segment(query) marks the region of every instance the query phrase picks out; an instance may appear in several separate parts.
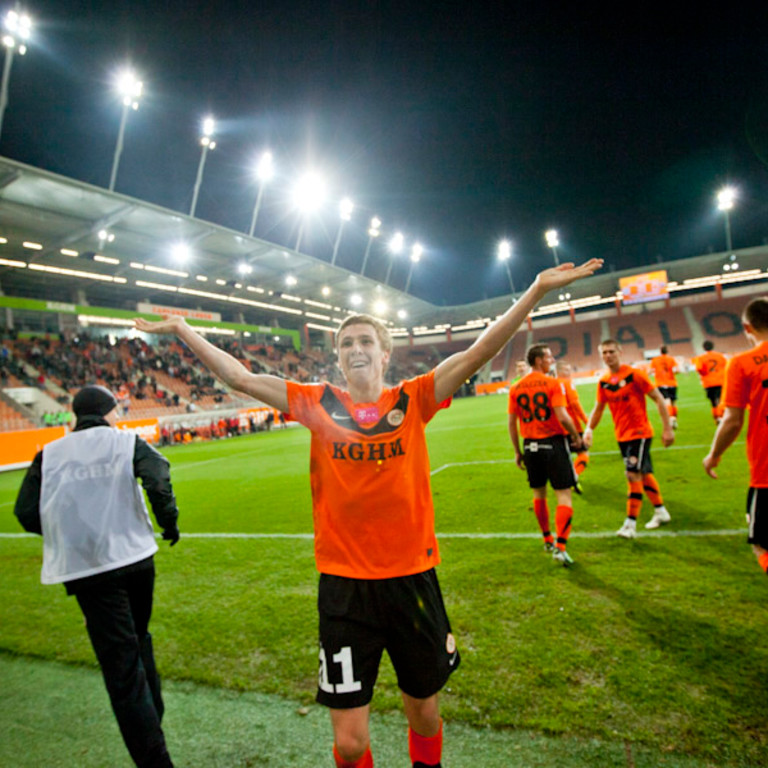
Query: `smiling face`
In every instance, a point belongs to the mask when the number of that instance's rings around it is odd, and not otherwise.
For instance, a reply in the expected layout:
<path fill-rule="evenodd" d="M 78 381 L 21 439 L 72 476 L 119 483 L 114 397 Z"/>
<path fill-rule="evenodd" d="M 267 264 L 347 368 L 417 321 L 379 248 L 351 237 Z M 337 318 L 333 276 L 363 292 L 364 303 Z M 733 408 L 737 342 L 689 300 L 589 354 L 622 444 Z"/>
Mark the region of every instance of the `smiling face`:
<path fill-rule="evenodd" d="M 350 386 L 362 387 L 381 385 L 383 381 L 384 372 L 389 361 L 390 354 L 383 349 L 375 328 L 365 323 L 346 325 L 339 333 L 337 343 L 338 363 L 346 380 Z"/>

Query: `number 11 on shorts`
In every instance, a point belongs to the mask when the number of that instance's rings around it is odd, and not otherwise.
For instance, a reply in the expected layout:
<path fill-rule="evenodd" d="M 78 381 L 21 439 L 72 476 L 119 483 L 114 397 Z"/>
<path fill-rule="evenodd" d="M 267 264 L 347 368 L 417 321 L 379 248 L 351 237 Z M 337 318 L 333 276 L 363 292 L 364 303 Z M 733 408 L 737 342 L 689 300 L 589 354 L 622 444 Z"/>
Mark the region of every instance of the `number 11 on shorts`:
<path fill-rule="evenodd" d="M 355 692 L 361 690 L 361 682 L 354 679 L 351 647 L 347 646 L 341 648 L 339 652 L 333 655 L 332 661 L 341 665 L 342 682 L 334 685 L 328 681 L 328 669 L 325 649 L 321 646 L 319 650 L 319 660 L 318 683 L 320 689 L 324 692 L 342 694 Z"/>

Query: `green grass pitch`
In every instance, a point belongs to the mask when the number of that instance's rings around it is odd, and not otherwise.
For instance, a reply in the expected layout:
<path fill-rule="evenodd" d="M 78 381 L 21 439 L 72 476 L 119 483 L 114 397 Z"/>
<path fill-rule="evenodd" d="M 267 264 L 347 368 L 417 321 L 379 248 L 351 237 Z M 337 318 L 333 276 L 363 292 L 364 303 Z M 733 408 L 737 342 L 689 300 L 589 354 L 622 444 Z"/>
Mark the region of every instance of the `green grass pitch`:
<path fill-rule="evenodd" d="M 708 403 L 694 374 L 680 380 L 679 427 L 673 448 L 652 447 L 655 472 L 673 521 L 659 532 L 643 531 L 652 509 L 645 500 L 636 541 L 620 540 L 614 534 L 624 519 L 626 486 L 608 412 L 598 429 L 582 497 L 574 497 L 573 534 L 568 548 L 577 563 L 571 570 L 556 566 L 542 550 L 524 473 L 515 466 L 507 432 L 505 396 L 457 400 L 428 427 L 437 523 L 443 562 L 438 571 L 463 661 L 441 698 L 446 724 L 446 766 L 589 765 L 766 766 L 768 741 L 766 580 L 746 543 L 744 510 L 748 477 L 742 436 L 722 461 L 719 481 L 710 480 L 700 467 L 714 431 Z M 313 564 L 308 469 L 309 435 L 302 427 L 167 450 L 181 513 L 182 542 L 172 549 L 161 543 L 152 629 L 170 703 L 165 725 L 178 765 L 329 765 L 330 731 L 323 711 L 313 703 L 317 664 L 315 602 L 317 576 Z M 18 765 L 129 765 L 94 669 L 95 664 L 76 604 L 59 588 L 39 584 L 40 539 L 0 536 L 0 661 L 12 693 L 0 715 L 0 763 Z M 374 752 L 379 766 L 407 765 L 395 676 L 385 660 L 374 699 Z M 62 738 L 53 692 L 91 689 L 94 703 L 80 737 Z M 0 534 L 20 532 L 12 510 L 22 472 L 0 474 Z M 51 724 L 37 728 L 32 752 L 22 713 Z M 57 762 L 50 755 L 61 749 L 82 750 L 76 762 Z M 594 384 L 578 387 L 586 410 L 594 403 Z M 94 740 L 116 745 L 113 759 L 96 750 Z M 280 744 L 304 745 L 292 758 Z M 659 433 L 659 418 L 649 401 L 651 419 Z M 234 721 L 247 723 L 235 732 L 224 725 Z M 222 758 L 199 761 L 206 749 Z"/>

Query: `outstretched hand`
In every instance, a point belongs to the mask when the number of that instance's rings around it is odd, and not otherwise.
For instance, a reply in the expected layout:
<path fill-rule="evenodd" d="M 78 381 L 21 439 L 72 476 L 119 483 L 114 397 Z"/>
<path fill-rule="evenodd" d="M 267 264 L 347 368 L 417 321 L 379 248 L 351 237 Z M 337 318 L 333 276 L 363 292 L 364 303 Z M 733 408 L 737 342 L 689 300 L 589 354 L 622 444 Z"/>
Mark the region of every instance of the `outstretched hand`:
<path fill-rule="evenodd" d="M 134 322 L 136 329 L 143 332 L 156 334 L 169 333 L 176 333 L 185 324 L 182 317 L 170 315 L 166 315 L 163 320 L 157 321 L 149 321 L 140 317 L 135 318 Z"/>
<path fill-rule="evenodd" d="M 590 276 L 597 270 L 603 266 L 603 259 L 597 258 L 593 258 L 578 267 L 571 263 L 565 263 L 553 268 L 546 269 L 537 275 L 536 283 L 542 290 L 547 292 L 551 290 L 565 286 L 576 280 Z"/>

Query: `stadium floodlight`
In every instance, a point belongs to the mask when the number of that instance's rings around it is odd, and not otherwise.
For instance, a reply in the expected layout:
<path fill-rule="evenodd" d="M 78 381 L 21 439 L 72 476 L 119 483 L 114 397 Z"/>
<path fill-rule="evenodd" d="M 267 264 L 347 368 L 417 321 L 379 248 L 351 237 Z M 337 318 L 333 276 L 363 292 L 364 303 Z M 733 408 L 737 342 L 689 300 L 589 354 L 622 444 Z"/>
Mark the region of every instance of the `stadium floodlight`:
<path fill-rule="evenodd" d="M 725 187 L 717 193 L 717 203 L 718 209 L 724 213 L 724 218 L 726 241 L 726 247 L 727 251 L 732 251 L 732 242 L 730 218 L 730 212 L 734 206 L 736 198 L 736 190 L 732 187 Z"/>
<path fill-rule="evenodd" d="M 365 270 L 373 241 L 382 233 L 380 231 L 382 223 L 378 216 L 373 216 L 370 221 L 370 225 L 368 231 L 368 239 L 361 270 L 361 275 L 364 275 Z"/>
<path fill-rule="evenodd" d="M 404 292 L 408 293 L 415 264 L 419 262 L 423 253 L 423 247 L 417 242 L 412 247 L 410 255 L 410 260 L 411 262 Z"/>
<path fill-rule="evenodd" d="M 185 264 L 191 259 L 192 251 L 188 244 L 181 242 L 171 245 L 171 256 L 174 261 L 180 264 Z"/>
<path fill-rule="evenodd" d="M 397 313 L 397 317 L 402 320 L 406 319 L 407 317 L 407 311 L 403 309 L 399 309 Z"/>
<path fill-rule="evenodd" d="M 256 167 L 256 175 L 259 181 L 259 187 L 256 202 L 254 208 L 249 232 L 249 236 L 253 236 L 257 219 L 261 204 L 265 185 L 274 177 L 274 169 L 273 156 L 271 152 L 265 150 L 260 157 Z"/>
<path fill-rule="evenodd" d="M 396 256 L 402 252 L 405 244 L 404 235 L 399 231 L 389 240 L 388 247 L 390 254 L 389 264 L 384 283 L 388 284 L 391 273 Z"/>
<path fill-rule="evenodd" d="M 348 198 L 345 198 L 341 200 L 339 207 L 340 217 L 340 224 L 335 242 L 331 261 L 331 265 L 335 265 L 341 239 L 342 233 L 345 223 L 351 220 L 351 216 L 354 209 L 354 204 L 352 200 Z"/>
<path fill-rule="evenodd" d="M 5 56 L 2 80 L 0 87 L 0 135 L 2 131 L 3 119 L 8 100 L 8 92 L 11 69 L 15 52 L 24 56 L 28 48 L 26 44 L 31 35 L 32 25 L 31 18 L 25 13 L 15 10 L 10 10 L 6 15 L 3 22 L 2 42 L 5 49 Z"/>
<path fill-rule="evenodd" d="M 373 305 L 373 309 L 374 315 L 381 317 L 385 316 L 388 311 L 388 306 L 386 302 L 382 300 L 377 300 Z"/>
<path fill-rule="evenodd" d="M 129 111 L 138 109 L 139 104 L 138 100 L 141 96 L 143 91 L 143 84 L 131 70 L 125 70 L 119 76 L 117 82 L 117 90 L 122 99 L 123 107 L 117 142 L 114 155 L 109 185 L 109 191 L 114 191 L 120 158 L 122 153 L 125 129 Z"/>
<path fill-rule="evenodd" d="M 552 250 L 556 267 L 560 264 L 557 249 L 560 244 L 557 230 L 553 229 L 550 229 L 545 232 L 545 239 L 548 247 Z"/>
<path fill-rule="evenodd" d="M 502 261 L 505 265 L 512 294 L 516 294 L 516 291 L 512 276 L 510 265 L 510 261 L 512 254 L 512 243 L 508 240 L 504 240 L 499 243 L 497 251 L 498 259 Z"/>
<path fill-rule="evenodd" d="M 214 150 L 216 146 L 216 142 L 212 139 L 215 128 L 215 120 L 211 115 L 204 118 L 202 126 L 202 135 L 200 141 L 202 148 L 200 160 L 198 167 L 189 216 L 193 217 L 195 212 L 207 154 L 209 150 Z"/>
<path fill-rule="evenodd" d="M 328 286 L 323 286 L 321 290 L 321 292 L 322 296 L 326 297 L 330 296 L 331 292 L 331 288 Z"/>
<path fill-rule="evenodd" d="M 319 209 L 325 198 L 325 184 L 319 175 L 313 172 L 309 172 L 300 178 L 294 189 L 294 204 L 299 209 L 301 218 L 295 250 L 299 251 L 307 216 Z"/>
<path fill-rule="evenodd" d="M 115 238 L 114 234 L 105 229 L 100 229 L 97 236 L 102 245 L 114 242 Z"/>
<path fill-rule="evenodd" d="M 237 267 L 238 274 L 245 275 L 252 273 L 252 267 L 245 262 L 240 262 Z"/>
<path fill-rule="evenodd" d="M 287 275 L 285 279 L 285 284 L 290 287 L 295 287 L 298 283 L 298 281 L 296 277 L 292 275 Z"/>

